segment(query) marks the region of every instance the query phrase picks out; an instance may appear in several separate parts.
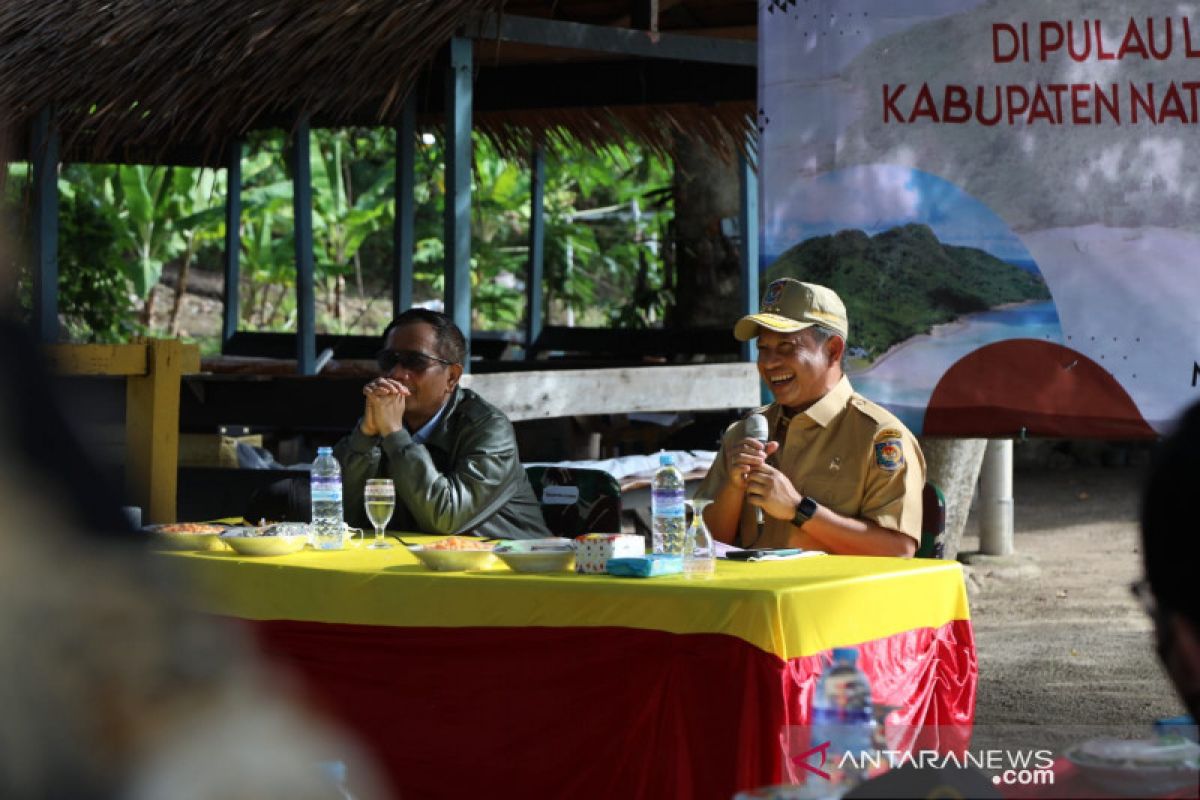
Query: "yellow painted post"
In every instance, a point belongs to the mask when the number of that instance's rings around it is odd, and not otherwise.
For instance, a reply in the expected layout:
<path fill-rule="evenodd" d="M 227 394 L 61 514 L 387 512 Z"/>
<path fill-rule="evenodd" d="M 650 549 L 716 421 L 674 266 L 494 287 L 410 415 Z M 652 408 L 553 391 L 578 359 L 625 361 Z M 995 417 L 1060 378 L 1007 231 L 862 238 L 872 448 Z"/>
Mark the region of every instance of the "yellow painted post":
<path fill-rule="evenodd" d="M 170 522 L 176 519 L 177 470 L 178 466 L 180 381 L 182 373 L 198 371 L 199 366 L 198 347 L 173 340 L 152 340 L 145 345 L 147 370 L 144 375 L 128 376 L 126 396 L 126 482 L 129 495 L 143 510 L 143 519 L 149 522 Z"/>

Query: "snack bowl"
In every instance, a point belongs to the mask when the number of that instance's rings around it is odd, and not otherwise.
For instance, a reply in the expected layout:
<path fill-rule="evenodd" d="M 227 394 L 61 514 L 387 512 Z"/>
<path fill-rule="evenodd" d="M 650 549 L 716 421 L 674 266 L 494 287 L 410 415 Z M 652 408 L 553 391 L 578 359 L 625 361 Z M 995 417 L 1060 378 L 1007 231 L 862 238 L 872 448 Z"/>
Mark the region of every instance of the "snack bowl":
<path fill-rule="evenodd" d="M 279 556 L 297 552 L 303 548 L 307 542 L 307 526 L 302 524 L 284 523 L 264 528 L 242 527 L 232 528 L 221 535 L 221 539 L 240 555 L 253 556 Z"/>
<path fill-rule="evenodd" d="M 168 549 L 181 550 L 224 550 L 221 535 L 228 526 L 212 523 L 168 523 L 144 526 L 143 530 L 151 534 L 156 544 Z"/>
<path fill-rule="evenodd" d="M 491 548 L 483 549 L 465 549 L 412 545 L 408 549 L 426 569 L 438 572 L 463 572 L 469 570 L 487 570 L 496 565 L 496 557 Z"/>
<path fill-rule="evenodd" d="M 513 541 L 500 544 L 493 551 L 513 571 L 527 573 L 540 573 L 570 571 L 574 569 L 575 551 L 571 540 L 559 538 Z"/>

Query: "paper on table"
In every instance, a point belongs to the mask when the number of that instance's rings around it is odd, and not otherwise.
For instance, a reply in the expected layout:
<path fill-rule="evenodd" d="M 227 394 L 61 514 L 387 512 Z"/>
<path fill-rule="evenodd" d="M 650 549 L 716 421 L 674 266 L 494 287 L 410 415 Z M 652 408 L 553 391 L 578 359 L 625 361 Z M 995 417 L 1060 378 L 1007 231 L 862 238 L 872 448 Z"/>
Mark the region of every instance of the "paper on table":
<path fill-rule="evenodd" d="M 745 559 L 749 561 L 762 561 L 785 560 L 821 555 L 825 555 L 824 551 L 806 550 L 798 552 L 789 552 L 785 554 L 774 554 L 770 553 Z M 729 553 L 742 551 L 742 548 L 719 541 L 714 541 L 714 553 L 717 558 L 727 558 Z"/>
<path fill-rule="evenodd" d="M 769 553 L 747 559 L 750 561 L 763 561 L 786 560 L 825 555 L 825 551 L 807 550 L 786 554 L 777 554 Z"/>

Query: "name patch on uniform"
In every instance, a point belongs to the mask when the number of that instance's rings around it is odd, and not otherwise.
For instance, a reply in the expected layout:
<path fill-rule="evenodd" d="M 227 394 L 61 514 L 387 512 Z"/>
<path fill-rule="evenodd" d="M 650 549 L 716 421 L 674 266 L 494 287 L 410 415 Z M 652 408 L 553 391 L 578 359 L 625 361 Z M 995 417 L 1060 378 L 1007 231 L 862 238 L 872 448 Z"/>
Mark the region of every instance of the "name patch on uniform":
<path fill-rule="evenodd" d="M 905 465 L 901 434 L 899 430 L 891 429 L 886 429 L 881 431 L 876 435 L 874 445 L 876 463 L 881 468 L 887 471 L 896 471 Z"/>

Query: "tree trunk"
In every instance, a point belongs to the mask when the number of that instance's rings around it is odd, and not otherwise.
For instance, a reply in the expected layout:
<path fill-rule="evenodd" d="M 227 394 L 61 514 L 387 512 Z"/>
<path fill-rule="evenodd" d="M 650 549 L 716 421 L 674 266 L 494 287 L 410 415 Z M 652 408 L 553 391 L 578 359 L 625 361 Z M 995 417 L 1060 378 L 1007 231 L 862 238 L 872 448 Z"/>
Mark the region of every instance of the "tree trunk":
<path fill-rule="evenodd" d="M 738 317 L 738 289 L 741 277 L 739 250 L 722 232 L 722 218 L 738 218 L 740 206 L 740 185 L 736 162 L 725 162 L 708 146 L 696 140 L 676 137 L 674 182 L 675 301 L 667 316 L 667 326 L 674 327 L 733 325 Z"/>
<path fill-rule="evenodd" d="M 927 463 L 927 481 L 936 485 L 943 491 L 946 503 L 946 530 L 944 536 L 943 558 L 953 560 L 957 557 L 965 524 L 976 488 L 987 443 L 985 439 L 926 438 L 920 442 Z"/>
<path fill-rule="evenodd" d="M 173 338 L 179 337 L 181 313 L 187 289 L 190 271 L 190 264 L 194 256 L 197 237 L 195 230 L 189 233 L 184 257 L 180 265 L 175 297 L 169 325 L 169 336 Z"/>

